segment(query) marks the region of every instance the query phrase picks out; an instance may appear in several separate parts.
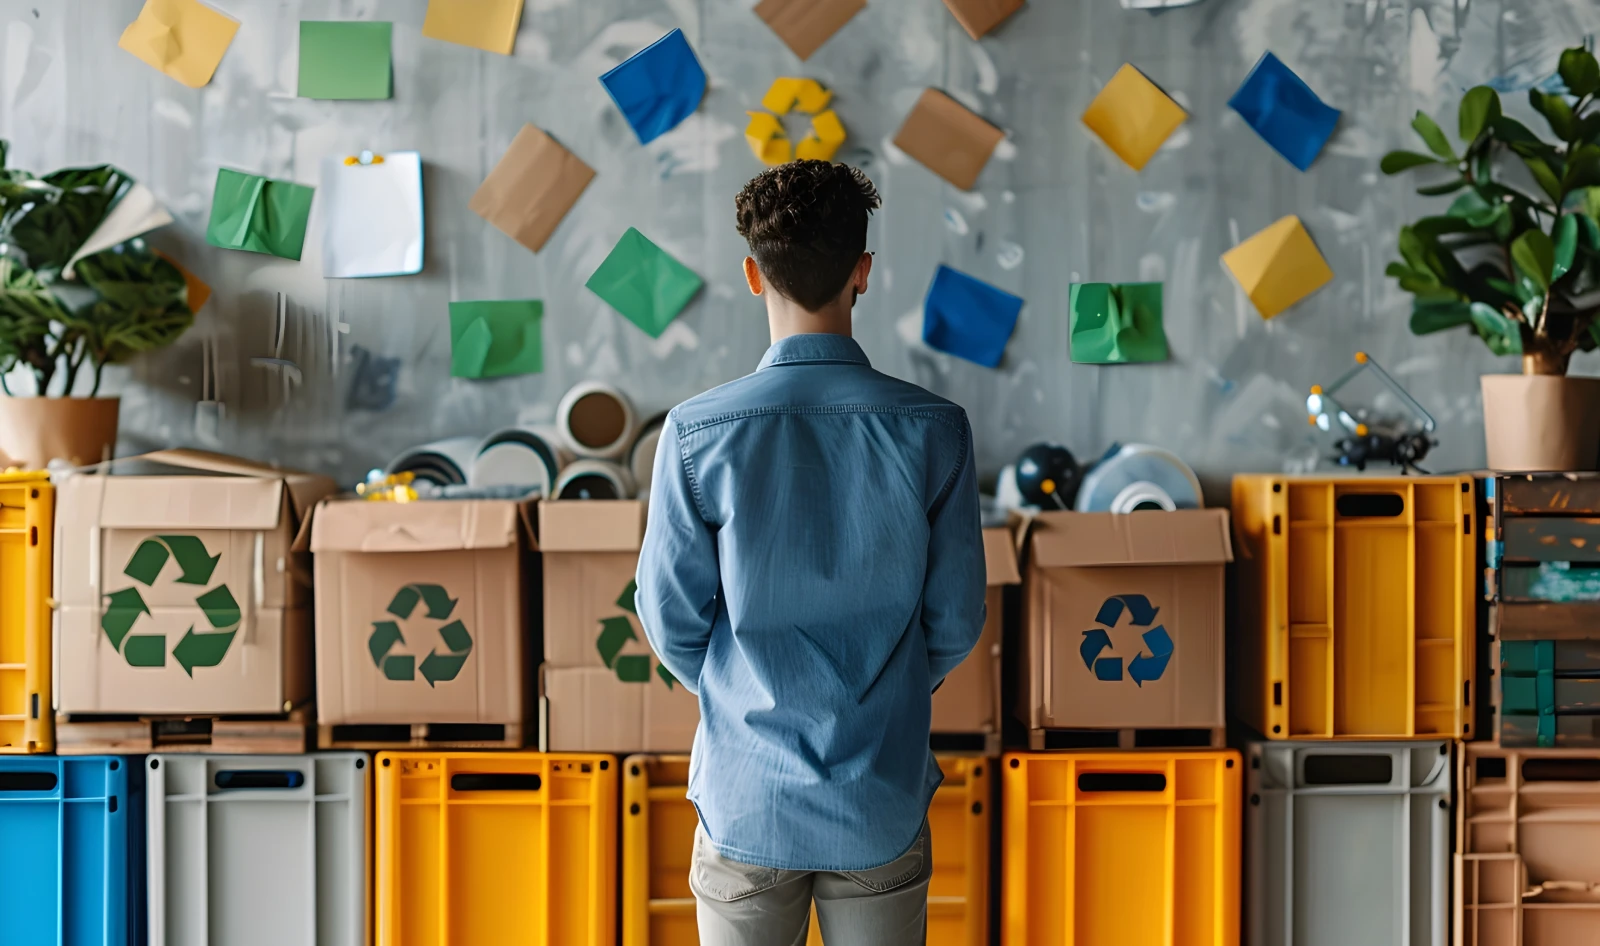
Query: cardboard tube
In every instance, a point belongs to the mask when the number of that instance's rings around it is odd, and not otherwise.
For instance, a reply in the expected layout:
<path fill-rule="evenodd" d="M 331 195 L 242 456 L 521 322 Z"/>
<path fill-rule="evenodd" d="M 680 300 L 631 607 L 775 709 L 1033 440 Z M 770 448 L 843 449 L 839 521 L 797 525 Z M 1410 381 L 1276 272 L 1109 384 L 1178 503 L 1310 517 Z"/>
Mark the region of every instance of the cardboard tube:
<path fill-rule="evenodd" d="M 581 457 L 611 460 L 621 457 L 627 450 L 632 441 L 637 422 L 635 412 L 629 399 L 617 388 L 600 382 L 586 381 L 569 390 L 558 406 L 557 427 L 562 440 L 573 453 Z"/>
<path fill-rule="evenodd" d="M 444 439 L 406 450 L 389 463 L 384 472 L 389 474 L 412 472 L 418 480 L 441 486 L 466 484 L 478 444 L 477 438 L 462 436 Z"/>
<path fill-rule="evenodd" d="M 651 484 L 657 447 L 666 418 L 666 414 L 658 414 L 642 426 L 628 453 L 628 467 L 631 473 L 637 490 L 641 493 L 647 492 Z"/>
<path fill-rule="evenodd" d="M 552 432 L 533 428 L 506 428 L 491 434 L 479 444 L 467 481 L 473 487 L 510 486 L 525 486 L 538 490 L 542 497 L 552 496 L 555 482 L 561 469 L 571 458 Z"/>
<path fill-rule="evenodd" d="M 554 493 L 555 498 L 568 500 L 591 499 L 628 499 L 633 497 L 635 491 L 631 476 L 626 469 L 614 463 L 596 460 L 580 460 L 565 468 L 557 480 Z"/>

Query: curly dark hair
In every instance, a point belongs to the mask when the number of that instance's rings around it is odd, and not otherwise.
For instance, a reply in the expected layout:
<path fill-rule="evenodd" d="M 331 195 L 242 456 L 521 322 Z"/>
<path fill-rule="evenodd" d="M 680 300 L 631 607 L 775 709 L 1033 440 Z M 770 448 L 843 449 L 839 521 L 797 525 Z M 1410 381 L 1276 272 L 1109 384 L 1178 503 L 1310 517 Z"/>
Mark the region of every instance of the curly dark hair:
<path fill-rule="evenodd" d="M 856 264 L 865 251 L 869 215 L 882 204 L 876 188 L 863 172 L 854 167 L 817 160 L 803 160 L 769 168 L 747 183 L 735 200 L 738 233 L 745 238 L 763 276 L 774 290 L 809 311 L 818 311 L 843 293 Z"/>

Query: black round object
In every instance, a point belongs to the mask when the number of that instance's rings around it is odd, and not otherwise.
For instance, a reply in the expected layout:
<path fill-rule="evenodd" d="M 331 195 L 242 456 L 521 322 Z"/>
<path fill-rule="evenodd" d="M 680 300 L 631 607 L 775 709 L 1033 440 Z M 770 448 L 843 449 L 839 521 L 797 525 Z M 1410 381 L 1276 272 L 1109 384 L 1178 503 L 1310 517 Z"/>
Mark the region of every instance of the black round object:
<path fill-rule="evenodd" d="M 1042 443 L 1033 445 L 1022 452 L 1016 461 L 1015 476 L 1017 487 L 1024 501 L 1042 509 L 1072 509 L 1082 478 L 1082 470 L 1073 456 L 1064 446 Z"/>
<path fill-rule="evenodd" d="M 611 500 L 621 498 L 614 483 L 605 477 L 597 474 L 587 474 L 574 477 L 563 485 L 557 498 L 565 500 L 588 499 Z"/>

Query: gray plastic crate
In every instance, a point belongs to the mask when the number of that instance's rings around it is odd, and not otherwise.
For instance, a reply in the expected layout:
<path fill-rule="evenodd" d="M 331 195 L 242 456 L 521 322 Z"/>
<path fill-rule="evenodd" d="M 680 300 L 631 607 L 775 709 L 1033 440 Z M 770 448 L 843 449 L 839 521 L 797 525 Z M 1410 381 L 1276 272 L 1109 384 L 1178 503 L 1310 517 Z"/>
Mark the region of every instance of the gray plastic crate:
<path fill-rule="evenodd" d="M 1246 876 L 1246 927 L 1250 946 L 1445 946 L 1448 936 L 1450 841 L 1451 756 L 1449 743 L 1358 743 L 1258 742 L 1247 745 Z"/>
<path fill-rule="evenodd" d="M 364 752 L 341 752 L 306 755 L 152 755 L 146 759 L 148 832 L 149 946 L 364 946 L 369 942 L 368 813 L 370 761 Z"/>

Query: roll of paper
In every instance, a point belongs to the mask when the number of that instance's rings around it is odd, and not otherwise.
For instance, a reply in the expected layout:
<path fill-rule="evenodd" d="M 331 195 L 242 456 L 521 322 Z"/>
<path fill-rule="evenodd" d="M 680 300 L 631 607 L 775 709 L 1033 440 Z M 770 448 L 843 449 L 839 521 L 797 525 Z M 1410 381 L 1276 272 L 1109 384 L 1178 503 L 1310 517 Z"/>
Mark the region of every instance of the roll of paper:
<path fill-rule="evenodd" d="M 476 487 L 499 486 L 526 486 L 538 489 L 542 496 L 551 496 L 561 469 L 571 458 L 553 431 L 536 428 L 514 427 L 495 431 L 480 443 L 468 479 L 469 484 Z"/>
<path fill-rule="evenodd" d="M 614 460 L 625 454 L 633 440 L 637 422 L 633 407 L 626 395 L 613 386 L 600 382 L 586 381 L 569 390 L 559 403 L 557 414 L 557 427 L 562 440 L 571 451 L 579 457 Z"/>
<path fill-rule="evenodd" d="M 577 461 L 565 468 L 556 482 L 554 494 L 556 499 L 571 500 L 595 499 L 600 500 L 631 499 L 635 491 L 631 476 L 623 466 L 607 461 L 587 459 Z"/>
<path fill-rule="evenodd" d="M 641 428 L 628 453 L 628 466 L 637 489 L 640 494 L 647 492 L 650 487 L 657 448 L 666 416 L 661 413 L 645 423 Z"/>
<path fill-rule="evenodd" d="M 439 486 L 459 485 L 467 483 L 478 446 L 478 439 L 469 435 L 443 439 L 406 450 L 389 463 L 384 472 L 390 474 L 409 472 L 418 480 L 432 483 Z"/>
<path fill-rule="evenodd" d="M 1084 477 L 1075 502 L 1076 511 L 1126 513 L 1142 509 L 1194 509 L 1203 507 L 1201 487 L 1193 471 L 1175 455 L 1159 447 L 1141 444 L 1128 444 L 1112 448 Z"/>

